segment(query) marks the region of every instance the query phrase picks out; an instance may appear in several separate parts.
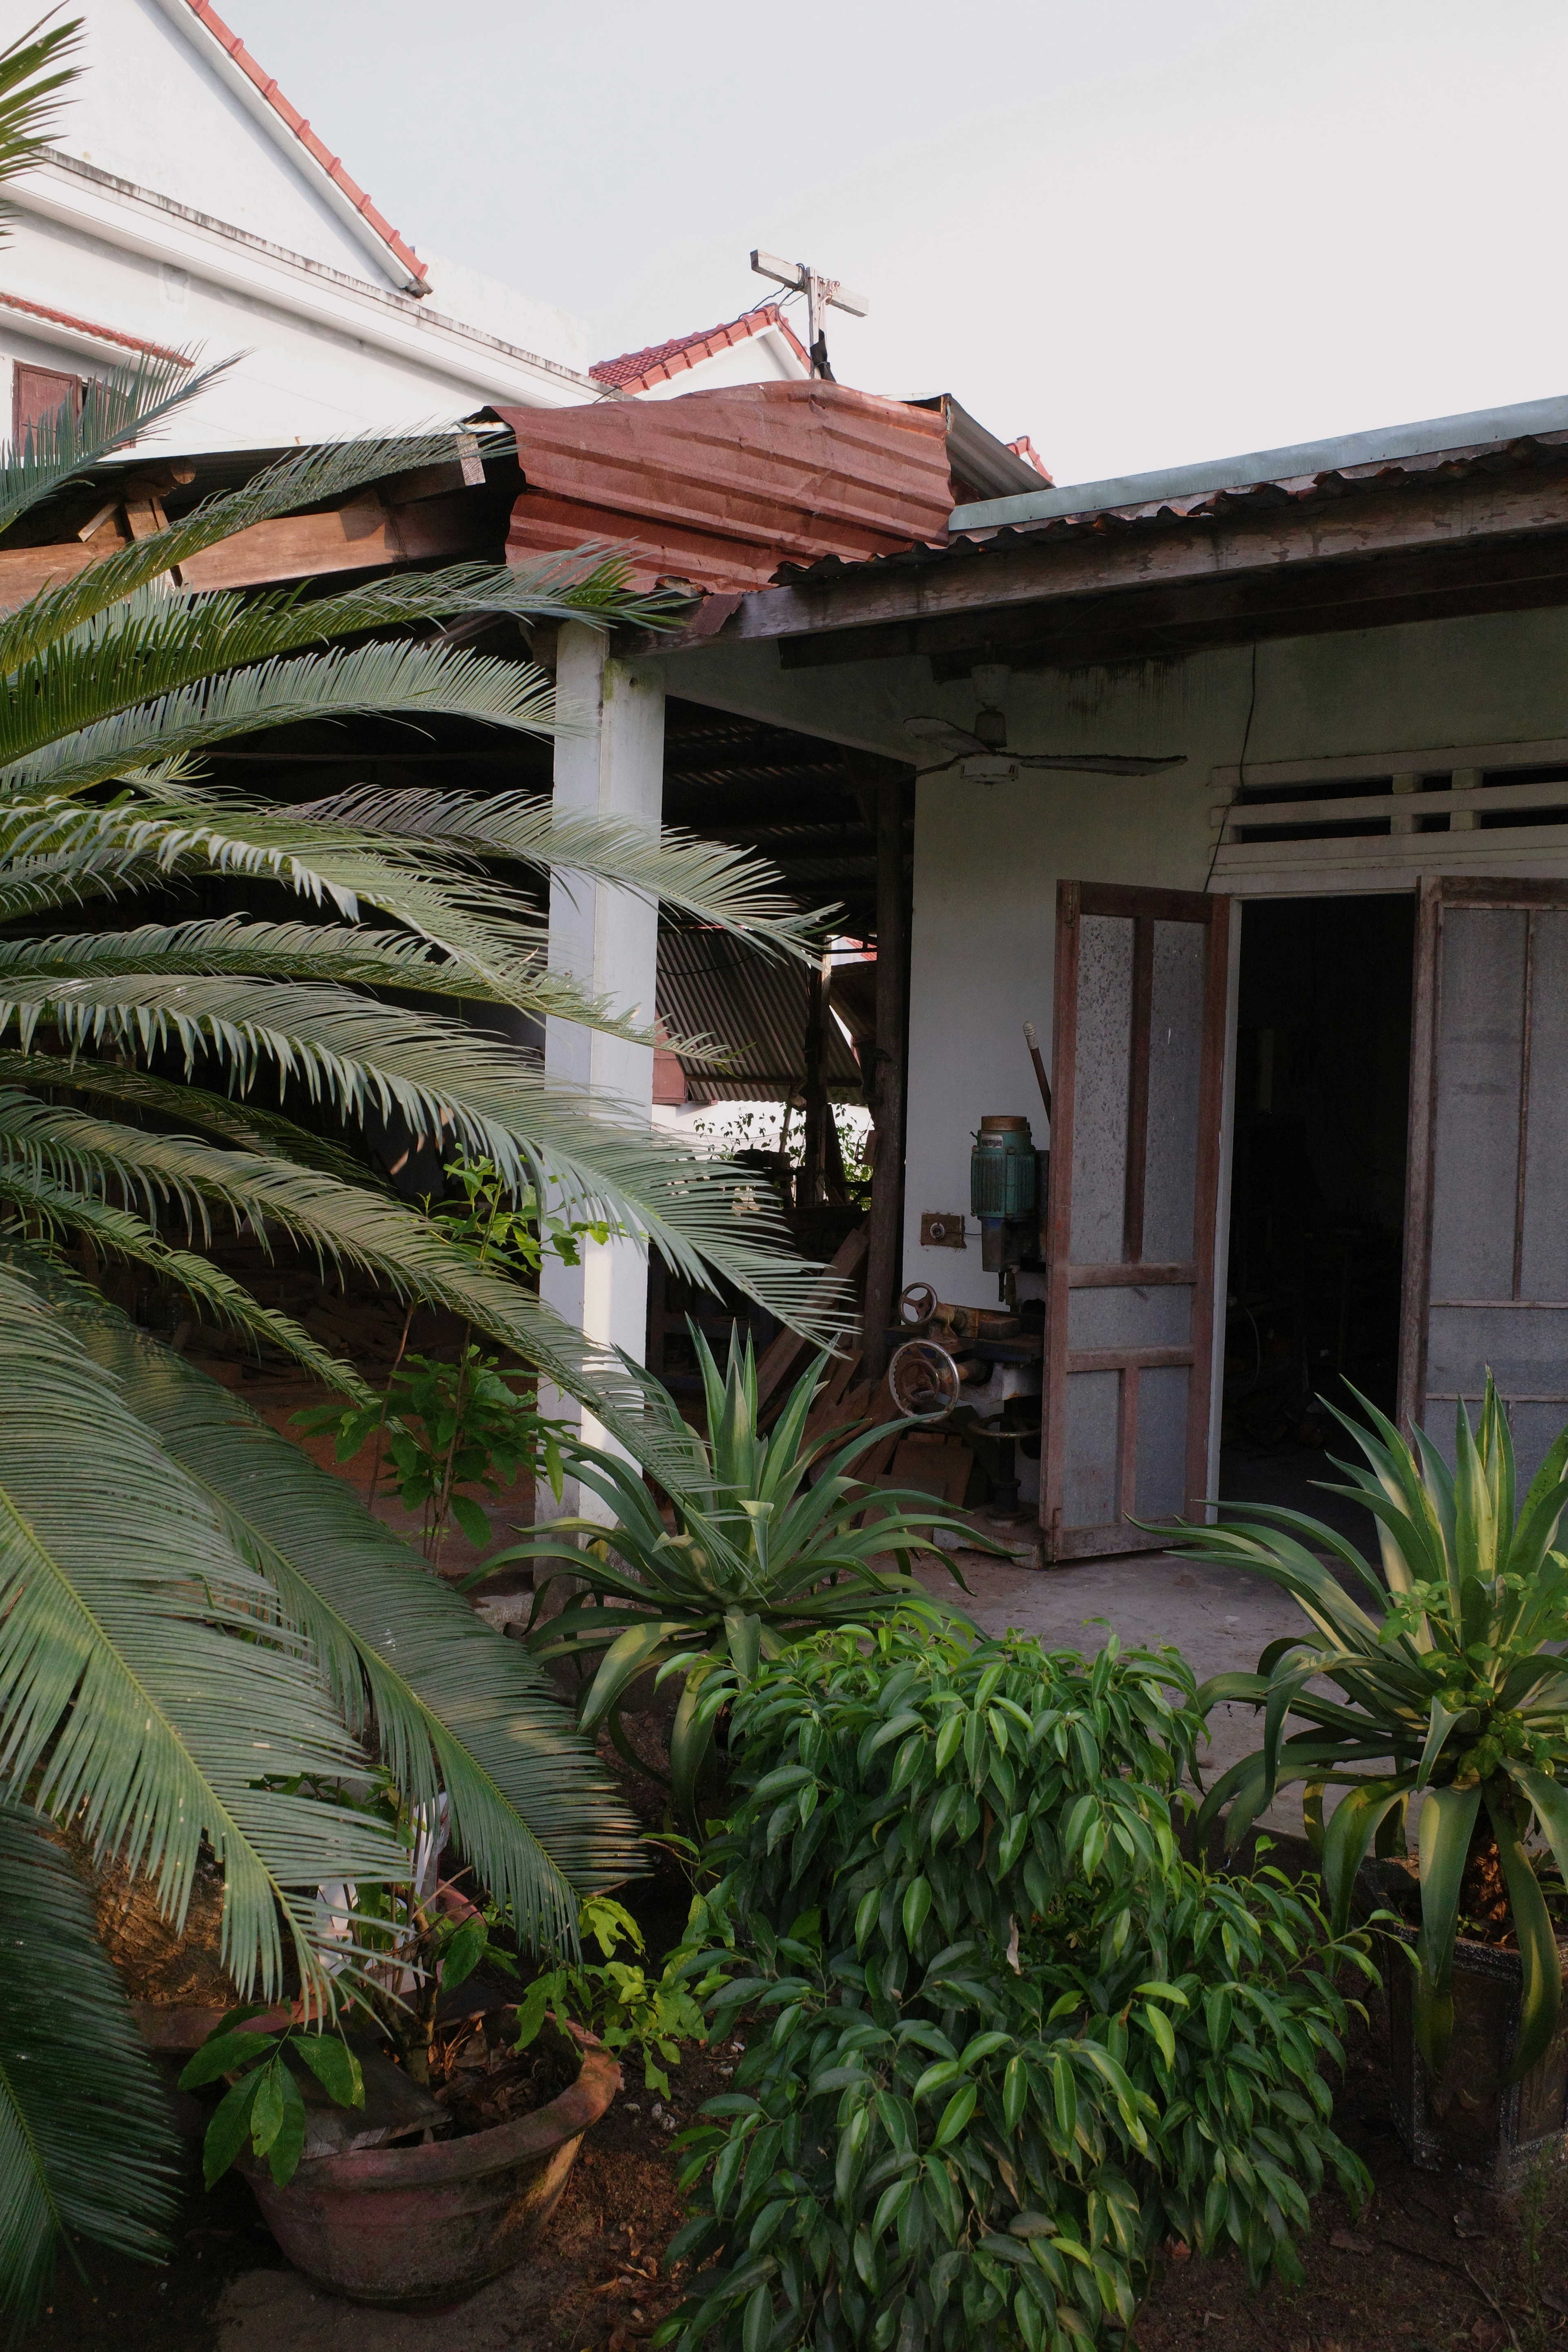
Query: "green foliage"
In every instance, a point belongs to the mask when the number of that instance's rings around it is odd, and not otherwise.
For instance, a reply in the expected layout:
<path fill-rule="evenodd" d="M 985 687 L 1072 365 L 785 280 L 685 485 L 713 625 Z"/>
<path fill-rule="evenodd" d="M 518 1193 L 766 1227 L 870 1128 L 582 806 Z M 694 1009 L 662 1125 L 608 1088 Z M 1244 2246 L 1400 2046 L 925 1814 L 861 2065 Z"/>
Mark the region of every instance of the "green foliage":
<path fill-rule="evenodd" d="M 1459 1404 L 1452 1472 L 1424 1431 L 1413 1449 L 1363 1397 L 1369 1429 L 1339 1415 L 1369 1466 L 1340 1464 L 1351 1485 L 1331 1489 L 1363 1504 L 1378 1521 L 1383 1574 L 1374 1574 L 1347 1538 L 1304 1514 L 1257 1506 L 1176 1539 L 1173 1549 L 1264 1575 L 1296 1599 L 1313 1631 L 1268 1644 L 1255 1674 L 1215 1676 L 1199 1695 L 1203 1706 L 1249 1700 L 1265 1717 L 1264 1746 L 1214 1781 L 1198 1819 L 1202 1834 L 1227 1807 L 1226 1840 L 1233 1846 L 1283 1785 L 1306 1782 L 1308 1824 L 1319 1841 L 1336 1927 L 1348 1922 L 1356 1873 L 1370 1847 L 1402 1852 L 1405 1806 L 1418 1794 L 1422 1916 L 1415 2024 L 1423 2056 L 1436 2075 L 1444 2071 L 1452 2029 L 1451 1970 L 1467 1863 L 1486 1817 L 1496 1843 L 1524 1965 L 1524 2019 L 1509 2080 L 1521 2079 L 1551 2043 L 1559 2015 L 1561 1978 L 1556 1939 L 1525 1836 L 1537 1832 L 1560 1874 L 1568 1877 L 1568 1675 L 1560 1646 L 1568 1637 L 1568 1557 L 1554 1547 L 1568 1494 L 1568 1430 L 1557 1437 L 1518 1511 L 1511 1434 L 1489 1374 L 1478 1433 Z M 1347 1790 L 1322 1831 L 1322 1790 L 1330 1785 Z M 1322 1552 L 1350 1573 L 1355 1598 L 1316 1555 Z M 1332 1698 L 1311 1686 L 1321 1678 L 1337 1688 Z"/>
<path fill-rule="evenodd" d="M 709 2004 L 716 2035 L 751 2020 L 734 2085 L 683 2139 L 693 2214 L 669 2251 L 700 2262 L 689 2297 L 655 2342 L 738 2352 L 999 2347 L 1075 2352 L 1131 2324 L 1155 2252 L 1173 2235 L 1205 2252 L 1234 2243 L 1256 2281 L 1269 2266 L 1300 2276 L 1290 2242 L 1327 2164 L 1353 2196 L 1365 2176 L 1332 2135 L 1320 2063 L 1337 2059 L 1344 2010 L 1331 1980 L 1360 1946 L 1332 1942 L 1311 1899 L 1271 1872 L 1257 1883 L 1210 1879 L 1177 1858 L 1169 1801 L 1200 1729 L 1191 1675 L 1174 1652 L 1121 1654 L 1113 1638 L 1092 1664 L 1017 1635 L 985 1643 L 897 1623 L 804 1645 L 730 1692 L 742 1796 L 710 1858 L 721 1877 L 698 1924 L 712 1939 L 684 1963 L 693 1976 L 728 1975 Z"/>
<path fill-rule="evenodd" d="M 535 2039 L 548 2013 L 569 2019 L 598 2038 L 612 2053 L 641 2057 L 646 2087 L 669 2097 L 668 2066 L 679 2064 L 681 2042 L 707 2039 L 703 2012 L 675 1960 L 653 1978 L 636 1960 L 625 1961 L 613 1957 L 624 1943 L 638 1957 L 645 1952 L 644 1937 L 632 1915 L 612 1898 L 597 1897 L 584 1904 L 579 1918 L 579 1944 L 597 1943 L 601 1962 L 559 1958 L 531 1981 L 520 2006 L 515 2048 L 525 2048 Z"/>
<path fill-rule="evenodd" d="M 13 1801 L 0 1801 L 0 2314 L 20 2331 L 31 2325 L 44 2298 L 60 2240 L 68 2232 L 146 2260 L 167 2252 L 163 2231 L 172 2215 L 178 2152 L 162 2083 L 120 1993 L 113 1969 L 96 1941 L 92 1899 L 42 1816 Z"/>
<path fill-rule="evenodd" d="M 384 1394 L 346 1411 L 338 1405 L 310 1408 L 292 1417 L 304 1433 L 335 1432 L 337 1461 L 345 1464 L 374 1440 L 377 1448 L 368 1499 L 374 1501 L 384 1452 L 391 1459 L 396 1489 L 405 1506 L 424 1512 L 423 1547 L 437 1562 L 449 1517 L 476 1545 L 489 1541 L 489 1519 L 477 1497 L 460 1489 L 476 1485 L 491 1496 L 514 1483 L 525 1466 L 547 1479 L 558 1499 L 563 1492 L 562 1444 L 571 1433 L 566 1424 L 546 1421 L 536 1412 L 532 1375 L 501 1368 L 500 1360 L 466 1340 L 453 1365 L 401 1350 Z M 500 1266 L 532 1282 L 548 1255 L 575 1266 L 584 1239 L 602 1244 L 611 1237 L 607 1223 L 542 1214 L 531 1188 L 513 1206 L 494 1162 L 458 1157 L 444 1171 L 459 1193 L 426 1212 L 478 1265 Z"/>
<path fill-rule="evenodd" d="M 292 2025 L 270 2030 L 250 2022 L 264 2013 L 258 2005 L 247 2005 L 227 2013 L 181 2073 L 180 2087 L 187 2092 L 228 2076 L 232 2084 L 212 2116 L 204 2139 L 204 2176 L 210 2189 L 238 2157 L 248 2141 L 255 2158 L 267 2161 L 276 2185 L 284 2186 L 294 2177 L 302 2151 L 308 2114 L 300 2086 L 301 2067 L 310 2074 L 339 2106 L 363 2107 L 364 2089 L 360 2062 L 340 2032 Z"/>
<path fill-rule="evenodd" d="M 900 1421 L 841 1442 L 842 1429 L 808 1443 L 805 1429 L 826 1360 L 820 1355 L 794 1388 L 770 1434 L 758 1430 L 756 1369 L 751 1342 L 732 1341 L 723 1379 L 701 1333 L 690 1326 L 704 1383 L 710 1440 L 690 1433 L 688 1471 L 665 1478 L 676 1521 L 670 1532 L 636 1469 L 602 1452 L 582 1451 L 574 1471 L 616 1514 L 613 1533 L 585 1517 L 557 1521 L 535 1540 L 496 1556 L 482 1572 L 520 1559 L 557 1559 L 584 1590 L 552 1618 L 540 1615 L 552 1577 L 539 1584 L 530 1622 L 530 1644 L 542 1662 L 569 1657 L 583 1670 L 600 1659 L 579 1711 L 585 1731 L 605 1721 L 624 1748 L 618 1709 L 634 1681 L 649 1671 L 684 1675 L 669 1739 L 672 1788 L 683 1813 L 692 1818 L 714 1735 L 714 1710 L 701 1705 L 706 1680 L 724 1663 L 745 1674 L 807 1633 L 913 1607 L 940 1612 L 911 1571 L 913 1555 L 932 1555 L 963 1581 L 933 1538 L 944 1528 L 981 1549 L 986 1541 L 917 1490 L 868 1490 L 854 1475 L 854 1465 Z M 563 1546 L 563 1536 L 588 1537 L 586 1551 Z M 877 1565 L 891 1554 L 896 1570 Z"/>

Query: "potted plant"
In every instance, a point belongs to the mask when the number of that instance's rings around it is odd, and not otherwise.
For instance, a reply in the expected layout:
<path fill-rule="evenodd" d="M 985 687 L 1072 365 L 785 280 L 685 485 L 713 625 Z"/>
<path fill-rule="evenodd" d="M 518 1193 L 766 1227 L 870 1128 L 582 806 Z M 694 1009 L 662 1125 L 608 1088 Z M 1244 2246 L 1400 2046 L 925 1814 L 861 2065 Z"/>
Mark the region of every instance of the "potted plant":
<path fill-rule="evenodd" d="M 451 1999 L 482 1963 L 516 1972 L 488 1916 L 438 1882 L 432 1849 L 438 1828 L 416 1845 L 416 1876 L 401 1888 L 375 1888 L 362 1910 L 357 1889 L 324 1889 L 357 1964 L 335 2018 L 244 2009 L 226 2016 L 183 2073 L 182 2089 L 228 2082 L 205 2133 L 205 2172 L 209 2186 L 237 2161 L 283 2252 L 316 2283 L 355 2302 L 389 2307 L 458 2301 L 523 2259 L 563 2192 L 584 2133 L 605 2115 L 621 2084 L 619 2053 L 641 2053 L 648 2085 L 669 2094 L 665 2065 L 678 2062 L 679 2042 L 704 2036 L 702 2013 L 684 1983 L 614 1956 L 626 1943 L 640 1956 L 643 1937 L 628 1912 L 609 1898 L 590 1898 L 579 1916 L 579 1941 L 597 1941 L 601 1962 L 552 1952 L 519 2003 Z"/>
<path fill-rule="evenodd" d="M 1348 1922 L 1356 1874 L 1372 1846 L 1391 1864 L 1383 1891 L 1410 1911 L 1410 1926 L 1395 1933 L 1415 1965 L 1389 1969 L 1397 2119 L 1412 2158 L 1425 2165 L 1454 2164 L 1506 2186 L 1535 2155 L 1562 2146 L 1568 2119 L 1568 2048 L 1560 2027 L 1568 1849 L 1568 1664 L 1556 1646 L 1568 1638 L 1568 1559 L 1554 1547 L 1568 1493 L 1568 1430 L 1559 1436 L 1518 1507 L 1510 1431 L 1489 1375 L 1478 1432 L 1459 1404 L 1452 1470 L 1422 1430 L 1412 1446 L 1362 1397 L 1368 1429 L 1338 1413 L 1369 1465 L 1338 1465 L 1379 1524 L 1382 1576 L 1330 1527 L 1289 1509 L 1247 1505 L 1251 1518 L 1185 1533 L 1173 1546 L 1194 1557 L 1266 1575 L 1298 1601 L 1312 1631 L 1268 1644 L 1254 1675 L 1220 1675 L 1202 1688 L 1202 1706 L 1248 1700 L 1265 1715 L 1264 1745 L 1214 1782 L 1196 1818 L 1200 1841 L 1223 1811 L 1232 1848 L 1285 1784 L 1304 1782 L 1307 1830 L 1319 1848 L 1336 1930 Z M 1405 1807 L 1419 1800 L 1415 1878 L 1405 1850 Z M 1345 1790 L 1323 1828 L 1323 1790 Z"/>

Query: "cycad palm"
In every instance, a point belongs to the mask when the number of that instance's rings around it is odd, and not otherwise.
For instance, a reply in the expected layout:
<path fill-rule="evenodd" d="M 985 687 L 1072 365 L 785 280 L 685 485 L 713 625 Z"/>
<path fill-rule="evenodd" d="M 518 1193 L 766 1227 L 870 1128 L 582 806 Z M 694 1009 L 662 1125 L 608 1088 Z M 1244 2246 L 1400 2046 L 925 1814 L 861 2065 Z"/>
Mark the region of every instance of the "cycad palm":
<path fill-rule="evenodd" d="M 459 1003 L 565 1015 L 635 1034 L 548 969 L 534 902 L 490 869 L 563 866 L 655 895 L 692 918 L 792 941 L 801 926 L 762 870 L 701 845 L 554 816 L 540 801 L 413 793 L 287 809 L 215 792 L 197 755 L 225 735 L 293 719 L 371 712 L 453 716 L 538 736 L 552 724 L 544 676 L 411 631 L 471 616 L 658 618 L 596 555 L 508 571 L 473 564 L 316 598 L 185 594 L 174 567 L 238 530 L 450 453 L 450 434 L 303 452 L 0 619 L 0 1905 L 26 1954 L 26 1998 L 0 1982 L 0 2305 L 24 2312 L 37 2296 L 60 2228 L 153 2246 L 162 2135 L 155 2085 L 123 2032 L 68 2063 L 58 2021 L 100 2014 L 111 1988 L 93 1973 L 81 1903 L 37 1832 L 47 1817 L 76 1820 L 100 1853 L 123 1853 L 181 1914 L 204 1838 L 224 1864 L 228 1967 L 269 1992 L 294 1964 L 312 1980 L 309 1896 L 321 1879 L 402 1876 L 404 1853 L 373 1822 L 286 1793 L 298 1772 L 350 1777 L 376 1755 L 416 1804 L 447 1791 L 456 1843 L 527 1933 L 570 1938 L 580 1896 L 628 1867 L 630 1830 L 523 1650 L 489 1632 L 336 1483 L 197 1370 L 137 1329 L 61 1262 L 61 1241 L 134 1262 L 362 1401 L 359 1377 L 202 1254 L 215 1211 L 457 1312 L 583 1399 L 644 1460 L 685 1459 L 685 1433 L 635 1373 L 378 1184 L 348 1147 L 310 1130 L 320 1106 L 351 1131 L 368 1108 L 488 1157 L 518 1192 L 528 1185 L 649 1238 L 683 1272 L 722 1274 L 808 1329 L 832 1310 L 752 1187 L 548 1079 L 517 1047 L 459 1017 Z M 0 531 L 211 380 L 162 362 L 104 383 L 0 457 Z M 74 25 L 27 38 L 0 59 L 0 180 L 19 165 L 56 100 Z M 293 894 L 293 920 L 167 916 L 169 894 L 221 876 Z"/>

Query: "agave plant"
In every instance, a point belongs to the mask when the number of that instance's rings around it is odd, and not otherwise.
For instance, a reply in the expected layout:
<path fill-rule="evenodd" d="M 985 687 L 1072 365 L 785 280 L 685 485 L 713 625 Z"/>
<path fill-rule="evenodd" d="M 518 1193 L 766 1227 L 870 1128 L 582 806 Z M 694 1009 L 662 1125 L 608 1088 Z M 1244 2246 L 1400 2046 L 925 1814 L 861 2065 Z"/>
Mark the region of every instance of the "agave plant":
<path fill-rule="evenodd" d="M 671 1265 L 725 1276 L 810 1330 L 828 1303 L 751 1180 L 723 1169 L 555 1082 L 499 1030 L 518 1011 L 647 1034 L 549 970 L 535 878 L 560 868 L 626 886 L 787 951 L 804 927 L 763 869 L 697 843 L 552 814 L 548 801 L 415 792 L 284 807 L 215 789 L 199 754 L 226 736 L 308 718 L 445 714 L 535 737 L 553 728 L 548 678 L 526 663 L 487 658 L 433 631 L 490 616 L 659 621 L 601 551 L 515 570 L 471 564 L 330 593 L 191 594 L 178 567 L 232 533 L 451 453 L 449 433 L 300 452 L 0 617 L 0 1901 L 28 1957 L 28 1999 L 5 2001 L 0 2037 L 0 2305 L 25 2318 L 41 2292 L 62 2226 L 150 2252 L 163 2196 L 158 2161 L 119 2167 L 126 2136 L 102 2143 L 106 2113 L 148 2121 L 148 2087 L 123 2011 L 97 2035 L 93 2066 L 57 2064 L 61 2021 L 112 2005 L 40 1822 L 71 1821 L 97 1857 L 127 1861 L 181 1919 L 204 1841 L 225 1874 L 224 1959 L 242 1988 L 332 1998 L 314 1916 L 320 1882 L 396 1883 L 407 1857 L 388 1829 L 289 1790 L 389 1770 L 416 1806 L 447 1799 L 454 1843 L 525 1937 L 569 1950 L 581 1901 L 632 1865 L 633 1831 L 533 1662 L 487 1628 L 346 1491 L 194 1367 L 140 1331 L 64 1263 L 140 1265 L 196 1308 L 287 1351 L 329 1389 L 363 1405 L 363 1382 L 296 1322 L 264 1307 L 205 1249 L 215 1216 L 447 1309 L 577 1396 L 649 1463 L 689 1460 L 679 1421 L 626 1364 L 551 1314 L 532 1289 L 388 1192 L 354 1147 L 370 1111 L 492 1162 L 508 1194 L 653 1239 Z M 216 372 L 163 361 L 103 379 L 0 456 L 0 531 L 200 394 Z M 74 22 L 29 36 L 0 57 L 0 181 L 27 162 L 68 77 Z M 193 912 L 204 890 L 241 885 L 293 898 L 292 919 Z M 31 2085 L 47 2067 L 54 2103 L 44 2131 Z"/>
<path fill-rule="evenodd" d="M 1552 2042 L 1560 2007 L 1561 1970 L 1553 1929 L 1527 1839 L 1537 1832 L 1558 1872 L 1568 1877 L 1568 1667 L 1558 1646 L 1568 1638 L 1568 1559 L 1553 1548 L 1568 1496 L 1568 1429 L 1557 1438 L 1517 1510 L 1514 1454 L 1506 1417 L 1489 1375 L 1478 1431 L 1458 1405 L 1452 1470 L 1424 1430 L 1415 1431 L 1415 1450 L 1367 1400 L 1357 1396 L 1368 1427 L 1338 1414 L 1368 1465 L 1340 1464 L 1352 1483 L 1331 1490 L 1363 1503 L 1378 1522 L 1383 1574 L 1376 1575 L 1348 1538 L 1302 1513 L 1247 1505 L 1261 1525 L 1238 1519 L 1176 1538 L 1173 1549 L 1267 1576 L 1297 1601 L 1314 1630 L 1269 1643 L 1255 1674 L 1222 1674 L 1202 1687 L 1200 1704 L 1250 1701 L 1265 1714 L 1264 1746 L 1215 1780 L 1196 1819 L 1200 1839 L 1227 1807 L 1226 1842 L 1233 1846 L 1284 1785 L 1305 1782 L 1308 1827 L 1318 1845 L 1338 1934 L 1348 1922 L 1354 1876 L 1368 1850 L 1404 1854 L 1405 1807 L 1417 1796 L 1421 1908 L 1415 2023 L 1419 2049 L 1436 2075 L 1444 2070 L 1452 2030 L 1452 1958 L 1462 1916 L 1500 1875 L 1523 1963 L 1524 2012 L 1510 2081 L 1526 2074 Z M 1345 1790 L 1323 1828 L 1323 1790 Z M 1319 1556 L 1324 1553 L 1348 1572 L 1352 1590 Z"/>
<path fill-rule="evenodd" d="M 575 1593 L 556 1615 L 541 1615 L 553 1576 L 537 1585 L 529 1624 L 529 1644 L 542 1664 L 570 1658 L 582 1672 L 599 1660 L 579 1704 L 579 1727 L 590 1734 L 605 1723 L 619 1750 L 636 1763 L 619 1718 L 629 1688 L 645 1673 L 679 1672 L 684 1681 L 668 1737 L 672 1792 L 690 1818 L 716 1725 L 700 1702 L 706 1676 L 726 1662 L 744 1675 L 807 1634 L 913 1609 L 962 1617 L 963 1611 L 935 1602 L 911 1570 L 915 1555 L 935 1555 L 962 1586 L 961 1573 L 934 1539 L 939 1529 L 951 1530 L 971 1548 L 989 1549 L 985 1539 L 916 1489 L 868 1489 L 853 1466 L 904 1421 L 846 1435 L 840 1428 L 808 1441 L 805 1425 L 822 1381 L 826 1350 L 798 1381 L 770 1433 L 760 1431 L 753 1346 L 733 1336 L 722 1377 L 702 1334 L 691 1325 L 707 1403 L 708 1441 L 689 1430 L 686 1471 L 664 1482 L 674 1510 L 670 1530 L 636 1466 L 597 1449 L 574 1455 L 574 1473 L 615 1513 L 615 1523 L 564 1517 L 531 1541 L 488 1560 L 470 1583 L 517 1559 L 558 1560 Z"/>

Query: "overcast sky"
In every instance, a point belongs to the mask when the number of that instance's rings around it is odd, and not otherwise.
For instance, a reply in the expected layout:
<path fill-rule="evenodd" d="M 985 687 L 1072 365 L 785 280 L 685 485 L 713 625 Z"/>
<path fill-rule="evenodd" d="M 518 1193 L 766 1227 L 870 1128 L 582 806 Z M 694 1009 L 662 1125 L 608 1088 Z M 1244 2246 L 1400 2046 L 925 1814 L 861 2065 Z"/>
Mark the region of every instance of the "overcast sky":
<path fill-rule="evenodd" d="M 949 391 L 1004 438 L 1028 432 L 1060 482 L 1079 481 L 1568 391 L 1563 225 L 1568 10 L 1562 0 L 495 0 L 473 8 L 416 0 L 225 0 L 224 16 L 409 239 L 585 315 L 599 357 L 730 319 L 767 293 L 747 267 L 753 245 L 807 261 L 870 297 L 868 320 L 838 319 L 829 341 L 839 380 L 903 396 Z"/>

